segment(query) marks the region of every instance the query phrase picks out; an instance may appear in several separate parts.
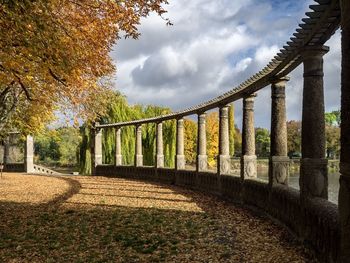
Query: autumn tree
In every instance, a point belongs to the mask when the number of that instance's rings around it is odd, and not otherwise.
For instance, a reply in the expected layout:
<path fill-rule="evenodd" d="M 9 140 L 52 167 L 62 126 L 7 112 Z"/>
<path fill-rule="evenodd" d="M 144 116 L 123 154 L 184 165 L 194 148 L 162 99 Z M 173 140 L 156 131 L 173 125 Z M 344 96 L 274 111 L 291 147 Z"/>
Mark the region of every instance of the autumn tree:
<path fill-rule="evenodd" d="M 186 118 L 184 118 L 184 150 L 186 162 L 187 163 L 192 165 L 196 163 L 197 143 L 197 123 L 194 121 L 190 119 Z"/>
<path fill-rule="evenodd" d="M 76 116 L 91 119 L 95 118 L 104 108 L 105 102 L 108 97 L 105 91 L 109 86 L 108 80 L 115 69 L 109 54 L 112 47 L 121 36 L 136 38 L 140 35 L 136 27 L 140 22 L 141 17 L 147 17 L 152 11 L 161 15 L 165 12 L 161 4 L 166 4 L 168 0 L 129 0 L 125 1 L 107 0 L 25 0 L 21 1 L 8 0 L 0 2 L 0 137 L 8 130 L 14 127 L 26 133 L 37 131 L 41 124 L 51 120 L 57 107 L 68 108 L 76 113 Z"/>
<path fill-rule="evenodd" d="M 217 157 L 219 153 L 219 117 L 218 112 L 212 112 L 206 115 L 206 125 L 207 145 L 208 165 L 211 167 L 215 167 L 217 163 Z"/>
<path fill-rule="evenodd" d="M 287 122 L 287 132 L 288 130 L 287 138 L 288 154 L 289 156 L 294 154 L 295 155 L 299 155 L 301 151 L 301 122 L 299 121 L 292 120 Z"/>

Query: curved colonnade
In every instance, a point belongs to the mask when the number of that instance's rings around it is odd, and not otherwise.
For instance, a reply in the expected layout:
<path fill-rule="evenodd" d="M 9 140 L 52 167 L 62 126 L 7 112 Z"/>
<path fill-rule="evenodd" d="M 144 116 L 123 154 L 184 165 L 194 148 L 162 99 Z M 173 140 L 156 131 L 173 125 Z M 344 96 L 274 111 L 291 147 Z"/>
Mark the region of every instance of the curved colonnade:
<path fill-rule="evenodd" d="M 350 262 L 350 56 L 346 50 L 350 47 L 350 1 L 328 0 L 316 0 L 316 4 L 310 6 L 311 12 L 306 13 L 307 18 L 303 19 L 293 36 L 267 66 L 237 87 L 216 98 L 185 110 L 152 118 L 112 124 L 95 124 L 95 133 L 93 161 L 93 172 L 98 175 L 111 175 L 153 180 L 176 184 L 211 193 L 233 201 L 260 208 L 282 222 L 307 243 L 313 247 L 322 261 L 329 262 Z M 325 137 L 323 67 L 323 57 L 330 49 L 323 45 L 341 25 L 342 29 L 342 80 L 341 169 L 339 207 L 327 201 L 328 193 L 327 161 L 325 157 Z M 289 79 L 287 75 L 302 63 L 304 68 L 304 75 L 302 121 L 302 155 L 300 173 L 300 191 L 288 187 L 289 161 L 287 154 L 287 139 L 285 93 L 286 84 Z M 269 167 L 269 183 L 257 181 L 254 129 L 254 99 L 256 92 L 271 84 L 271 153 Z M 228 104 L 243 98 L 241 177 L 229 175 L 230 166 L 229 141 Z M 219 145 L 218 170 L 216 174 L 207 172 L 206 133 L 205 113 L 209 110 L 219 107 Z M 185 170 L 183 117 L 193 114 L 198 115 L 197 162 L 196 172 Z M 177 120 L 177 125 L 175 169 L 164 168 L 162 121 Z M 153 123 L 157 124 L 155 167 L 143 167 L 142 144 L 142 124 Z M 124 126 L 135 126 L 136 148 L 135 166 L 122 166 L 121 133 Z M 116 148 L 115 165 L 102 165 L 102 128 L 116 128 Z"/>

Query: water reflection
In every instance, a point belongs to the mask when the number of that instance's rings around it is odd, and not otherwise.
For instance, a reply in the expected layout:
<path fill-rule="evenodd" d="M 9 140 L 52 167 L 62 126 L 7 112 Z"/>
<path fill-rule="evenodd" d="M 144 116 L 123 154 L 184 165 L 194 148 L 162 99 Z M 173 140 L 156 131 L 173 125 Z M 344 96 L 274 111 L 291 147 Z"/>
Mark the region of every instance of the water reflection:
<path fill-rule="evenodd" d="M 339 179 L 340 175 L 339 173 L 329 173 L 328 176 L 328 200 L 332 202 L 338 204 L 339 183 Z M 289 182 L 289 186 L 291 187 L 299 190 L 299 174 L 297 173 L 293 173 L 290 175 Z M 267 170 L 263 169 L 259 170 L 258 171 L 258 178 L 268 181 L 268 174 Z"/>

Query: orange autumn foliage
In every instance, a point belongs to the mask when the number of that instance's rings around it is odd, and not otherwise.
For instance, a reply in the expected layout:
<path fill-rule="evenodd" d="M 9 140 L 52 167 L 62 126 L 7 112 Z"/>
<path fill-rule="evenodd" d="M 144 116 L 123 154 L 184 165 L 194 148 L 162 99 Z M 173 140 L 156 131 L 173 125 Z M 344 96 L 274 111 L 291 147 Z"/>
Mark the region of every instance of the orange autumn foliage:
<path fill-rule="evenodd" d="M 161 15 L 165 12 L 162 6 L 168 0 L 129 0 L 125 1 L 109 0 L 26 0 L 20 1 L 9 0 L 0 2 L 0 124 L 0 135 L 10 126 L 33 133 L 40 124 L 51 119 L 54 110 L 60 107 L 74 111 L 78 117 L 86 119 L 93 119 L 103 111 L 105 103 L 109 96 L 108 90 L 110 86 L 108 80 L 115 69 L 109 54 L 112 47 L 121 36 L 136 38 L 140 35 L 136 27 L 140 22 L 141 17 L 147 17 L 152 11 Z"/>

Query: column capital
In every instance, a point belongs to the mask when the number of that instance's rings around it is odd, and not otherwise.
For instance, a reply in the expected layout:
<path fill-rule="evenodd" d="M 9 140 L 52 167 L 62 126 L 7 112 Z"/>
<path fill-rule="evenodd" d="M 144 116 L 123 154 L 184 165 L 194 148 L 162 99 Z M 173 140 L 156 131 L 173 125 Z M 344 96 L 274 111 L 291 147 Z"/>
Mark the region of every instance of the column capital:
<path fill-rule="evenodd" d="M 184 120 L 185 119 L 181 118 L 176 120 L 177 124 L 177 128 L 178 127 L 181 128 L 179 127 L 183 128 L 184 126 Z"/>
<path fill-rule="evenodd" d="M 256 94 L 252 94 L 248 96 L 243 98 L 243 109 L 246 110 L 254 111 L 254 100 L 256 96 Z"/>
<path fill-rule="evenodd" d="M 226 106 L 222 106 L 219 108 L 220 114 L 220 118 L 228 118 L 228 113 L 229 105 L 224 105 Z"/>
<path fill-rule="evenodd" d="M 325 46 L 324 45 L 320 46 L 307 46 L 302 49 L 300 53 L 301 56 L 304 60 L 310 58 L 322 58 L 323 56 L 329 52 L 329 46 Z"/>
<path fill-rule="evenodd" d="M 205 112 L 203 113 L 199 113 L 198 116 L 198 120 L 199 124 L 203 124 L 204 123 L 205 125 L 206 119 L 206 113 Z"/>
<path fill-rule="evenodd" d="M 254 98 L 257 97 L 257 93 L 253 93 L 251 94 L 245 95 L 243 98 L 243 100 L 248 101 L 254 101 Z"/>
<path fill-rule="evenodd" d="M 282 76 L 284 77 L 276 78 L 271 79 L 271 82 L 272 86 L 276 86 L 277 87 L 281 86 L 285 87 L 286 83 L 287 82 L 291 79 L 290 78 L 289 76 Z"/>

